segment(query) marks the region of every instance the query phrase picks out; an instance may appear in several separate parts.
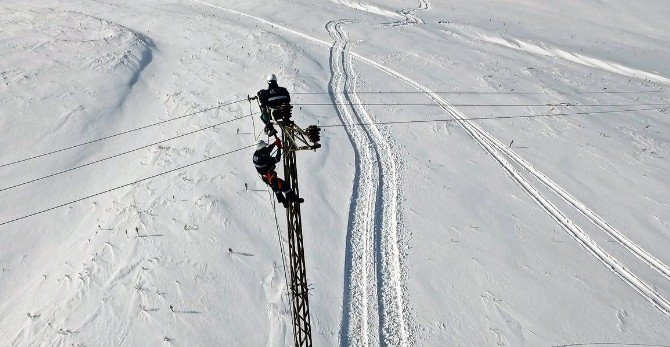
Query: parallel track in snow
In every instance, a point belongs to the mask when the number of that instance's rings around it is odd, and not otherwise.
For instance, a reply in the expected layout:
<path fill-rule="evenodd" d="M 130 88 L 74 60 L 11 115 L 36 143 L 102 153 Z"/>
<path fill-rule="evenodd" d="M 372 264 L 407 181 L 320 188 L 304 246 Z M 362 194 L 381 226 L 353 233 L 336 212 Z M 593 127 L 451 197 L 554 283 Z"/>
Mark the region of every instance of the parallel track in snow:
<path fill-rule="evenodd" d="M 670 302 L 645 282 L 640 279 L 611 255 L 598 246 L 582 229 L 571 221 L 524 178 L 517 171 L 504 156 L 513 152 L 461 112 L 452 106 L 448 102 L 428 88 L 388 67 L 352 52 L 358 59 L 410 85 L 425 94 L 462 127 L 481 147 L 485 149 L 522 188 L 573 237 L 608 268 L 624 280 L 646 299 L 666 314 L 670 316 Z M 613 228 L 609 227 L 612 234 L 618 236 L 615 240 L 641 258 L 646 258 L 646 262 L 663 274 L 667 271 L 667 266 L 635 244 Z M 572 200 L 573 206 L 579 206 L 582 212 L 599 226 L 604 228 L 607 223 L 585 206 L 567 194 L 565 190 L 549 180 L 546 176 L 523 161 L 524 167 L 535 175 L 544 179 L 543 183 L 552 185 L 556 190 L 564 193 L 561 197 L 567 201 Z M 521 163 L 522 159 L 514 153 L 510 158 Z"/>
<path fill-rule="evenodd" d="M 600 229 L 606 233 L 641 260 L 667 279 L 670 280 L 670 269 L 668 266 L 638 245 L 629 239 L 621 232 L 609 224 L 601 217 L 549 178 L 491 135 L 485 132 L 477 125 L 475 125 L 478 131 L 490 141 L 493 146 L 519 165 L 548 188 L 563 199 L 567 203 L 573 207 Z"/>
<path fill-rule="evenodd" d="M 398 235 L 398 188 L 399 181 L 395 158 L 389 141 L 373 123 L 366 127 L 346 128 L 357 156 L 356 179 L 351 207 L 350 226 L 348 231 L 346 271 L 344 301 L 342 345 L 367 345 L 377 336 L 379 345 L 408 345 L 403 298 L 403 288 Z M 348 36 L 343 27 L 349 20 L 330 21 L 325 27 L 334 40 L 330 59 L 332 78 L 329 88 L 343 122 L 371 122 L 375 121 L 363 106 L 356 92 L 358 76 L 353 65 Z M 371 330 L 370 325 L 376 325 L 377 331 Z M 371 308 L 376 306 L 376 316 Z"/>
<path fill-rule="evenodd" d="M 464 114 L 452 107 L 444 100 L 434 93 L 427 91 L 429 96 L 460 124 L 473 139 L 493 157 L 510 176 L 521 187 L 557 222 L 590 253 L 630 285 L 639 293 L 663 312 L 670 316 L 670 302 L 649 285 L 622 264 L 613 256 L 600 247 L 595 241 L 551 202 L 521 175 L 507 159 L 511 158 L 518 163 L 527 163 L 472 121 L 467 119 Z M 546 179 L 544 183 L 558 193 L 564 193 L 561 197 L 565 199 L 575 207 L 584 208 L 579 211 L 591 219 L 597 216 L 573 198 L 557 185 L 549 180 L 539 171 L 529 165 L 523 167 L 538 178 Z M 651 255 L 637 247 L 644 254 L 655 260 Z M 662 264 L 657 270 L 662 271 Z M 618 235 L 624 240 L 624 235 Z"/>
<path fill-rule="evenodd" d="M 375 194 L 379 183 L 375 175 L 377 169 L 369 135 L 360 128 L 346 130 L 354 150 L 355 160 L 354 187 L 351 201 L 347 240 L 345 267 L 345 289 L 343 294 L 342 343 L 360 346 L 369 346 L 370 338 L 379 338 L 376 331 L 370 331 L 370 325 L 375 325 L 370 306 L 375 304 L 371 300 L 374 296 L 374 270 L 373 237 L 375 230 Z M 326 28 L 335 41 L 331 48 L 330 57 L 331 79 L 329 85 L 331 96 L 338 103 L 337 112 L 343 123 L 360 121 L 360 114 L 346 106 L 345 95 L 349 98 L 346 89 L 350 82 L 344 70 L 346 38 L 343 38 L 339 27 L 346 21 L 332 21 L 327 24 Z"/>

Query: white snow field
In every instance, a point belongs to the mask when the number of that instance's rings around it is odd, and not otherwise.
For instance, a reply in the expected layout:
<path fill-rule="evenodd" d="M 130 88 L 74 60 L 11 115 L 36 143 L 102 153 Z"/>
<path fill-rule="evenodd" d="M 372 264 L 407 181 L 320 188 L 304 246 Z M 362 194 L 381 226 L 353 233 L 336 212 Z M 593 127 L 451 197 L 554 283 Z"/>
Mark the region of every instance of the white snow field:
<path fill-rule="evenodd" d="M 298 154 L 302 211 L 314 346 L 461 346 L 670 345 L 670 2 L 663 0 L 358 1 L 106 0 L 69 1 L 3 0 L 0 5 L 0 346 L 286 346 L 294 341 L 278 235 L 269 193 L 254 171 L 250 148 L 262 126 L 246 98 L 265 86 L 264 75 L 274 72 L 292 93 L 296 123 L 323 125 L 323 148 Z M 285 232 L 284 209 L 278 208 L 281 231 Z"/>

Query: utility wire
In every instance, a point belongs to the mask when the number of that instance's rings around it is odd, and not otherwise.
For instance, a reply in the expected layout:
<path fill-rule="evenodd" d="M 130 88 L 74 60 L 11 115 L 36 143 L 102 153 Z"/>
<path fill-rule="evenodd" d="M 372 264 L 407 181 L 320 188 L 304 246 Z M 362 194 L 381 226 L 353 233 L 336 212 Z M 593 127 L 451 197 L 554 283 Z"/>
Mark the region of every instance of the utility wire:
<path fill-rule="evenodd" d="M 172 118 L 125 131 L 100 138 L 77 144 L 66 147 L 56 150 L 18 160 L 4 164 L 0 164 L 0 168 L 31 160 L 61 152 L 79 147 L 123 135 L 137 131 L 173 121 L 191 116 L 209 111 L 238 103 L 247 100 L 245 99 L 220 104 L 217 106 L 204 109 L 187 114 L 178 117 Z"/>
<path fill-rule="evenodd" d="M 598 111 L 567 113 L 543 114 L 526 115 L 516 116 L 479 117 L 463 118 L 463 120 L 496 120 L 505 119 L 528 118 L 555 117 L 582 115 L 597 114 L 616 113 L 629 112 L 653 110 L 666 110 L 667 108 L 654 108 L 632 109 L 620 110 Z M 434 119 L 398 121 L 390 121 L 366 123 L 331 124 L 329 125 L 317 125 L 321 128 L 338 127 L 374 125 L 408 124 L 413 123 L 446 122 L 452 122 L 457 121 L 460 119 L 447 118 L 445 119 Z"/>
<path fill-rule="evenodd" d="M 663 106 L 670 107 L 670 104 L 666 103 L 644 103 L 622 104 L 587 104 L 565 103 L 526 104 L 491 104 L 451 103 L 450 106 L 459 107 L 614 107 L 637 106 Z M 346 106 L 426 106 L 441 107 L 441 105 L 433 103 L 291 103 L 295 106 L 335 106 L 339 105 Z"/>
<path fill-rule="evenodd" d="M 1 192 L 39 181 L 48 178 L 72 171 L 98 163 L 118 157 L 150 147 L 155 145 L 200 132 L 224 124 L 252 116 L 252 114 L 232 119 L 212 125 L 189 132 L 146 145 L 113 155 L 90 162 L 64 170 L 44 176 L 6 187 L 0 189 Z"/>
<path fill-rule="evenodd" d="M 108 160 L 178 138 L 193 134 L 202 131 L 230 122 L 252 116 L 260 112 L 254 112 L 254 113 L 219 123 L 170 138 L 114 155 L 51 174 L 0 189 L 0 192 L 8 190 L 38 181 L 72 171 L 104 161 Z M 570 116 L 598 114 L 604 114 L 643 111 L 656 110 L 664 110 L 668 108 L 665 107 L 661 108 L 645 108 L 616 110 L 594 111 L 589 111 L 570 113 L 536 114 L 531 115 L 511 116 L 481 117 L 477 117 L 467 118 L 470 120 L 489 120 L 542 118 Z M 404 124 L 423 123 L 446 122 L 453 122 L 457 119 L 449 118 L 444 119 L 435 119 L 403 120 L 366 123 L 331 124 L 319 125 L 322 128 L 375 125 L 385 125 Z"/>
<path fill-rule="evenodd" d="M 0 226 L 5 225 L 34 216 L 50 211 L 66 206 L 91 198 L 142 182 L 148 180 L 196 165 L 228 155 L 253 147 L 255 145 L 249 145 L 244 147 L 243 147 L 227 152 L 182 166 L 157 174 L 131 182 L 100 192 L 90 195 L 71 201 L 52 207 L 19 217 L 5 221 L 0 223 Z"/>
<path fill-rule="evenodd" d="M 100 138 L 73 145 L 56 150 L 2 164 L 0 164 L 0 168 L 54 154 L 97 142 L 134 132 L 173 121 L 227 106 L 242 102 L 249 99 L 240 99 L 212 107 L 193 112 L 185 115 L 150 124 Z M 542 95 L 561 94 L 558 92 L 489 92 L 467 91 L 440 91 L 435 94 L 476 94 L 499 95 L 509 94 L 528 95 Z M 639 91 L 581 91 L 580 94 L 626 94 L 643 93 L 647 92 L 654 93 L 662 92 L 664 90 L 641 90 Z M 358 94 L 423 94 L 423 92 L 417 91 L 363 91 Z M 484 105 L 462 104 L 453 104 L 452 106 L 466 107 L 469 106 L 512 106 L 521 107 L 522 105 L 503 105 L 488 104 Z M 388 106 L 401 105 L 410 105 L 433 106 L 436 104 L 374 104 L 370 103 L 365 105 L 373 106 L 380 105 Z M 293 95 L 312 95 L 331 94 L 330 92 L 294 92 Z M 305 103 L 293 105 L 337 105 L 332 103 L 321 103 L 309 104 Z M 559 106 L 560 105 L 524 105 L 522 106 Z M 580 106 L 615 106 L 613 105 L 577 105 Z M 639 104 L 639 106 L 651 106 L 654 104 Z"/>
<path fill-rule="evenodd" d="M 643 347 L 670 347 L 670 345 L 645 344 L 633 343 L 621 343 L 601 342 L 593 342 L 589 343 L 574 343 L 570 344 L 558 345 L 552 347 L 563 347 L 586 346 L 615 346 L 622 347 L 620 346 Z"/>
<path fill-rule="evenodd" d="M 56 150 L 6 163 L 0 164 L 0 168 L 54 154 L 90 144 L 141 130 L 173 121 L 220 108 L 248 100 L 246 99 L 240 99 L 198 111 L 139 127 L 85 142 L 73 145 Z M 559 107 L 582 106 L 604 106 L 612 107 L 625 106 L 658 106 L 666 104 L 625 104 L 621 105 L 589 104 L 584 105 L 574 104 L 562 104 L 557 104 L 458 104 L 452 104 L 452 106 L 465 107 L 481 107 L 485 106 L 506 107 L 525 107 L 544 106 Z M 433 103 L 366 103 L 359 105 L 368 106 L 438 106 Z M 303 106 L 331 106 L 340 104 L 328 103 L 300 103 L 292 105 Z M 418 94 L 423 92 L 358 92 L 361 93 L 407 93 Z M 292 93 L 295 94 L 328 94 L 326 93 Z M 466 92 L 453 92 L 456 93 L 468 93 Z M 450 93 L 448 92 L 437 92 L 440 93 Z M 355 104 L 345 104 L 349 106 Z M 519 93 L 523 95 L 528 93 Z"/>
<path fill-rule="evenodd" d="M 438 94 L 452 94 L 485 95 L 548 95 L 565 94 L 560 92 L 516 92 L 512 91 L 504 92 L 497 92 L 493 91 L 489 92 L 473 91 L 439 91 L 433 93 Z M 650 93 L 657 93 L 665 91 L 660 89 L 658 90 L 649 90 L 627 91 L 578 91 L 574 94 L 627 94 Z M 420 91 L 357 91 L 358 94 L 425 94 L 424 92 Z M 292 92 L 291 95 L 328 95 L 333 93 L 327 92 Z M 346 93 L 344 92 L 335 92 L 338 93 Z"/>
<path fill-rule="evenodd" d="M 50 211 L 66 206 L 97 196 L 145 181 L 154 178 L 193 166 L 237 152 L 255 146 L 253 145 L 243 147 L 208 158 L 154 175 L 100 192 L 36 212 L 6 221 L 0 223 L 0 226 L 8 224 Z M 542 114 L 519 116 L 482 117 L 468 118 L 470 120 L 486 120 L 503 119 L 524 118 L 547 117 L 556 117 L 576 115 L 601 114 L 606 113 L 631 112 L 650 110 L 663 110 L 668 108 L 648 108 L 644 109 L 615 110 L 605 111 L 580 112 L 572 113 Z M 332 127 L 340 127 L 377 124 L 396 124 L 415 123 L 438 122 L 448 122 L 457 121 L 457 119 L 433 119 L 429 120 L 395 121 L 368 123 L 360 123 L 329 125 L 322 125 L 321 128 Z M 244 118 L 244 117 L 234 119 L 234 120 Z"/>

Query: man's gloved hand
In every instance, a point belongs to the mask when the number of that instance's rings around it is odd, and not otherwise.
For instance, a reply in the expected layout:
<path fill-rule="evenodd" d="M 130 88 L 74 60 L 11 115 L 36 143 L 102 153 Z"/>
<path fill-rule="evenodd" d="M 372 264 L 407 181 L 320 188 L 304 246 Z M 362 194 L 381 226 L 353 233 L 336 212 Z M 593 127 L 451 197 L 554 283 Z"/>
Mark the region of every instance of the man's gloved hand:
<path fill-rule="evenodd" d="M 261 108 L 261 114 L 260 118 L 262 122 L 268 126 L 272 126 L 270 124 L 270 116 L 266 109 L 265 108 Z"/>
<path fill-rule="evenodd" d="M 265 128 L 264 129 L 265 133 L 269 136 L 273 136 L 277 134 L 277 132 L 272 125 L 273 124 L 267 124 Z"/>

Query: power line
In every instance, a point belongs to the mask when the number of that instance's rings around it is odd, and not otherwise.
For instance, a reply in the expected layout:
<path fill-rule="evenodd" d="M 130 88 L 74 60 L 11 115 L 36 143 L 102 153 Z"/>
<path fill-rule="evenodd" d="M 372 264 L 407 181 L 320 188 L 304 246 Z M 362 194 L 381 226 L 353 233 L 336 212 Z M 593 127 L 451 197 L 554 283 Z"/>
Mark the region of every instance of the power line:
<path fill-rule="evenodd" d="M 66 206 L 94 197 L 104 194 L 126 187 L 164 175 L 206 162 L 212 160 L 246 149 L 253 147 L 255 145 L 251 145 L 240 148 L 173 169 L 119 186 L 55 206 L 13 219 L 2 222 L 0 226 L 12 223 Z M 480 117 L 472 118 L 468 120 L 491 120 L 502 119 L 525 118 L 548 117 L 556 117 L 576 115 L 598 114 L 611 113 L 630 112 L 650 110 L 663 110 L 667 108 L 647 108 L 643 109 L 634 109 L 620 110 L 600 111 L 550 114 L 542 114 L 519 116 Z M 365 123 L 344 124 L 332 125 L 322 125 L 321 128 L 330 127 L 340 127 L 377 124 L 398 124 L 415 123 L 438 122 L 449 122 L 458 121 L 455 119 L 432 119 L 428 120 L 396 121 Z M 240 119 L 248 116 L 245 116 L 228 121 Z"/>
<path fill-rule="evenodd" d="M 193 134 L 202 131 L 227 123 L 257 114 L 259 112 L 254 113 L 219 123 L 170 138 L 114 155 L 81 165 L 24 182 L 0 189 L 0 192 L 8 190 L 48 178 L 72 171 L 104 161 L 108 160 L 178 138 Z M 477 117 L 469 118 L 469 120 L 494 120 L 524 118 L 544 118 L 583 115 L 617 113 L 654 110 L 663 110 L 667 108 L 645 108 L 617 110 L 595 111 L 589 111 L 570 113 L 536 114 L 532 115 L 510 116 L 482 117 Z M 383 125 L 406 124 L 421 123 L 444 122 L 452 122 L 457 120 L 451 118 L 445 119 L 432 119 L 410 120 L 387 121 L 381 122 L 320 125 L 321 128 L 354 126 L 375 125 Z"/>
<path fill-rule="evenodd" d="M 475 91 L 443 91 L 433 92 L 436 94 L 451 94 L 484 95 L 550 95 L 565 94 L 560 92 L 516 92 L 512 90 L 505 92 L 497 92 L 493 91 L 489 92 Z M 627 94 L 650 93 L 659 93 L 665 90 L 660 89 L 658 90 L 648 90 L 626 91 L 608 91 L 604 90 L 600 91 L 578 91 L 574 94 Z M 425 94 L 421 91 L 357 91 L 356 94 Z M 292 92 L 291 95 L 328 95 L 333 93 L 327 92 Z M 345 92 L 336 92 L 339 93 L 347 93 Z"/>
<path fill-rule="evenodd" d="M 586 346 L 618 346 L 645 347 L 670 347 L 670 345 L 645 344 L 633 343 L 621 343 L 599 342 L 592 342 L 590 343 L 576 343 L 560 345 L 555 345 L 552 347 L 563 347 Z"/>
<path fill-rule="evenodd" d="M 222 104 L 217 106 L 204 109 L 177 117 L 161 121 L 125 131 L 100 138 L 77 144 L 66 147 L 56 150 L 18 160 L 0 165 L 0 168 L 31 160 L 61 152 L 108 139 L 141 130 L 187 117 L 228 106 L 247 100 L 246 98 Z"/>
<path fill-rule="evenodd" d="M 614 107 L 637 106 L 663 106 L 670 107 L 670 104 L 666 103 L 643 103 L 621 104 L 588 104 L 566 103 L 525 104 L 473 104 L 469 103 L 465 104 L 451 103 L 450 106 L 459 107 Z M 291 103 L 295 106 L 366 106 L 426 106 L 441 107 L 441 105 L 434 103 L 334 103 Z"/>
<path fill-rule="evenodd" d="M 1 192 L 39 181 L 48 178 L 72 171 L 98 163 L 118 157 L 150 147 L 162 143 L 186 136 L 216 127 L 217 126 L 252 116 L 254 113 L 240 117 L 235 118 L 199 129 L 166 139 L 136 148 L 127 151 L 103 158 L 77 166 L 64 170 L 20 183 L 0 189 Z"/>
<path fill-rule="evenodd" d="M 654 110 L 664 110 L 668 108 L 643 108 L 641 109 L 611 110 L 605 111 L 598 111 L 567 113 L 543 114 L 526 115 L 516 116 L 479 117 L 475 117 L 464 119 L 465 120 L 496 120 L 505 119 L 528 118 L 555 117 L 583 115 L 596 114 L 617 113 L 628 112 Z M 441 122 L 451 122 L 458 121 L 458 119 L 448 118 L 444 119 L 433 119 L 398 121 L 390 121 L 366 123 L 333 124 L 327 125 L 319 125 L 320 128 L 340 127 L 374 125 L 381 125 L 404 124 L 418 123 Z"/>
<path fill-rule="evenodd" d="M 90 195 L 71 201 L 52 207 L 29 214 L 0 223 L 0 226 L 8 224 L 34 216 L 50 211 L 66 206 L 91 198 L 142 182 L 148 180 L 177 171 L 212 160 L 246 149 L 253 147 L 255 145 L 251 145 L 240 148 L 205 159 L 173 169 L 122 185 L 100 192 Z"/>
<path fill-rule="evenodd" d="M 65 151 L 86 145 L 134 132 L 173 121 L 227 106 L 244 101 L 248 99 L 240 99 L 197 111 L 181 116 L 150 124 L 92 140 L 37 155 L 6 163 L 0 164 L 0 168 L 31 160 Z M 645 106 L 658 106 L 666 104 L 636 104 L 614 105 L 596 104 L 590 105 L 568 104 L 528 104 L 524 105 L 520 104 L 452 104 L 452 106 L 465 107 L 482 107 L 486 106 L 497 107 L 523 107 L 548 106 L 552 107 L 587 106 Z M 367 103 L 360 105 L 367 106 L 437 106 L 433 103 L 393 103 Z M 508 94 L 510 93 L 487 92 L 464 92 L 454 91 L 452 92 L 435 92 L 439 94 L 451 93 L 456 94 Z M 422 94 L 423 92 L 402 91 L 394 92 L 357 92 L 360 93 L 376 93 L 381 94 L 385 93 L 396 94 Z M 332 103 L 303 103 L 299 104 L 293 104 L 299 106 L 324 106 L 339 105 Z M 592 91 L 580 93 L 635 93 L 635 91 L 618 91 L 604 92 Z M 297 92 L 291 94 L 330 94 L 326 92 Z M 660 92 L 663 90 L 650 90 L 645 92 Z M 530 93 L 518 92 L 517 94 L 534 94 Z M 552 94 L 550 93 L 536 93 L 539 94 Z"/>

